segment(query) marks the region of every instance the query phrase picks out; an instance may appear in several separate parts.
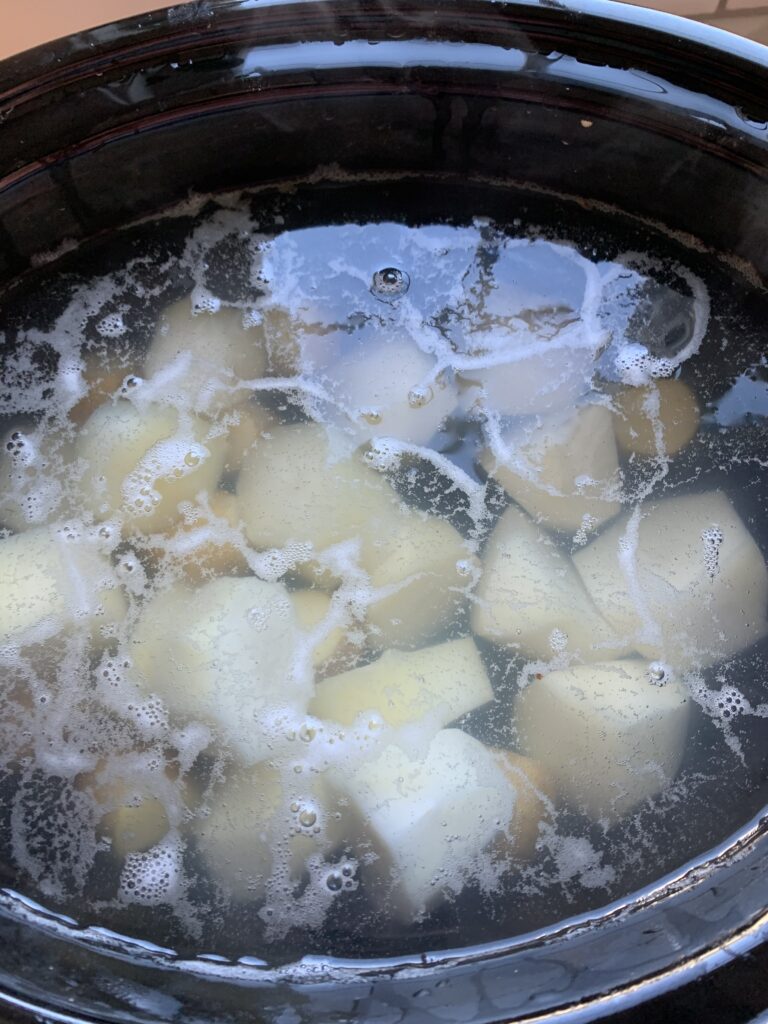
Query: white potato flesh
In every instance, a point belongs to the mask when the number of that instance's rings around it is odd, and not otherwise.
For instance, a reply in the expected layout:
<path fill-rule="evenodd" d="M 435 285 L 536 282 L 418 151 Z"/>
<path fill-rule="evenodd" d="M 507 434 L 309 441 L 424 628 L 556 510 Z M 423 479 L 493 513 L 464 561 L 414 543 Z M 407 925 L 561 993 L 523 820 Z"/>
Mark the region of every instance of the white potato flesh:
<path fill-rule="evenodd" d="M 646 387 L 625 387 L 614 396 L 614 429 L 617 442 L 622 451 L 643 456 L 660 455 L 672 456 L 686 446 L 694 437 L 699 427 L 700 413 L 697 399 L 689 387 L 681 380 L 671 378 L 658 380 Z"/>
<path fill-rule="evenodd" d="M 246 457 L 238 482 L 237 491 L 241 515 L 249 541 L 257 548 L 281 548 L 291 543 L 311 543 L 317 552 L 331 545 L 359 537 L 363 528 L 376 532 L 378 523 L 391 521 L 391 512 L 398 502 L 397 496 L 386 482 L 356 456 L 333 461 L 325 428 L 317 424 L 301 424 L 276 428 L 269 439 Z"/>
<path fill-rule="evenodd" d="M 76 443 L 76 455 L 86 463 L 82 481 L 83 501 L 98 521 L 119 513 L 127 529 L 148 533 L 171 528 L 180 518 L 178 507 L 180 502 L 193 500 L 198 493 L 215 491 L 225 463 L 226 437 L 212 434 L 208 423 L 196 416 L 183 417 L 173 408 L 157 405 L 140 410 L 127 400 L 100 406 L 93 414 L 79 433 Z"/>
<path fill-rule="evenodd" d="M 285 867 L 285 883 L 298 879 L 304 873 L 307 857 L 325 848 L 333 842 L 335 820 L 325 807 L 322 783 L 315 781 L 309 787 L 298 780 L 291 792 L 286 788 L 279 772 L 264 762 L 248 770 L 233 775 L 210 797 L 208 810 L 198 814 L 193 826 L 197 846 L 205 861 L 211 876 L 226 889 L 227 895 L 239 902 L 253 902 L 264 898 L 267 883 L 281 861 Z"/>
<path fill-rule="evenodd" d="M 181 408 L 199 413 L 217 412 L 241 403 L 246 394 L 238 385 L 239 381 L 262 377 L 266 367 L 266 348 L 262 330 L 256 325 L 254 316 L 234 308 L 222 308 L 215 312 L 204 310 L 195 311 L 188 297 L 165 309 L 145 359 L 144 372 L 149 379 L 166 374 L 165 393 L 172 400 L 176 400 Z"/>
<path fill-rule="evenodd" d="M 329 629 L 324 628 L 325 622 L 331 611 L 331 599 L 329 595 L 320 590 L 299 590 L 290 594 L 299 628 L 306 633 L 313 634 L 319 629 L 324 633 L 313 645 L 311 659 L 315 669 L 352 655 L 353 646 L 348 639 L 345 630 L 340 626 L 335 626 Z"/>
<path fill-rule="evenodd" d="M 516 726 L 524 752 L 544 764 L 554 776 L 560 793 L 568 802 L 597 820 L 614 820 L 626 815 L 643 801 L 661 792 L 675 778 L 682 760 L 690 713 L 690 702 L 685 686 L 671 679 L 659 686 L 654 681 L 650 662 L 628 659 L 578 666 L 549 673 L 529 684 L 517 697 L 515 705 Z"/>
<path fill-rule="evenodd" d="M 467 712 L 479 707 L 493 699 L 493 691 L 475 644 L 469 637 L 413 651 L 388 650 L 372 663 L 319 682 L 310 704 L 310 714 L 351 726 L 359 715 L 369 712 L 379 715 L 388 726 L 397 727 L 413 722 L 429 722 L 436 731 Z"/>
<path fill-rule="evenodd" d="M 95 642 L 107 642 L 126 613 L 126 600 L 109 561 L 80 528 L 62 526 L 37 528 L 0 540 L 0 637 L 3 642 L 30 644 L 70 629 L 82 627 L 89 632 Z"/>
<path fill-rule="evenodd" d="M 543 763 L 509 750 L 494 750 L 497 760 L 516 793 L 516 799 L 513 817 L 496 841 L 498 850 L 517 861 L 528 861 L 535 855 L 536 845 L 543 821 L 551 821 L 556 799 L 556 789 L 553 775 Z"/>
<path fill-rule="evenodd" d="M 413 758 L 398 745 L 387 746 L 379 756 L 350 771 L 336 774 L 335 785 L 348 800 L 359 821 L 361 847 L 369 846 L 377 858 L 362 869 L 381 879 L 394 878 L 393 909 L 398 916 L 410 919 L 438 900 L 443 891 L 458 893 L 474 872 L 483 872 L 483 853 L 513 817 L 516 795 L 493 753 L 477 740 L 458 729 L 445 729 L 434 735 L 425 756 Z"/>
<path fill-rule="evenodd" d="M 714 664 L 750 646 L 768 633 L 768 573 L 763 555 L 726 495 L 719 491 L 668 498 L 643 507 L 637 530 L 632 530 L 635 520 L 625 515 L 573 558 L 575 564 L 593 600 L 614 629 L 646 657 L 666 661 L 677 669 Z"/>
<path fill-rule="evenodd" d="M 272 412 L 250 400 L 234 408 L 228 416 L 226 468 L 228 472 L 238 472 L 242 466 L 243 459 L 259 444 L 260 444 L 276 425 Z"/>
<path fill-rule="evenodd" d="M 401 441 L 419 445 L 426 444 L 457 405 L 457 390 L 453 381 L 434 382 L 430 380 L 436 359 L 420 349 L 413 340 L 406 338 L 379 339 L 365 338 L 363 343 L 348 351 L 327 369 L 332 395 L 354 423 L 360 442 L 380 437 L 392 437 Z"/>
<path fill-rule="evenodd" d="M 516 647 L 527 656 L 547 660 L 563 650 L 585 661 L 601 661 L 628 651 L 593 603 L 570 560 L 523 512 L 511 506 L 503 514 L 490 537 L 484 554 L 482 576 L 477 588 L 472 611 L 472 626 L 478 635 L 498 643 Z"/>
<path fill-rule="evenodd" d="M 367 620 L 372 629 L 371 641 L 380 646 L 407 646 L 420 643 L 451 623 L 465 606 L 469 587 L 477 575 L 479 564 L 466 542 L 451 524 L 439 518 L 415 512 L 397 510 L 383 529 L 365 530 L 367 538 L 363 546 L 361 564 L 369 575 L 372 588 L 381 594 L 367 609 Z"/>
<path fill-rule="evenodd" d="M 265 582 L 254 577 L 234 578 L 222 577 L 194 589 L 177 585 L 157 594 L 144 607 L 133 634 L 131 652 L 141 686 L 162 698 L 172 714 L 218 726 L 222 737 L 245 762 L 254 763 L 266 756 L 277 732 L 305 710 L 312 682 L 293 670 L 299 636 L 290 595 L 281 584 Z"/>
<path fill-rule="evenodd" d="M 481 464 L 531 516 L 550 528 L 572 533 L 585 526 L 592 530 L 619 513 L 622 506 L 615 496 L 619 483 L 619 463 L 611 412 L 601 405 L 588 405 L 564 416 L 551 416 L 508 431 L 502 438 L 511 458 L 498 460 L 489 448 L 481 454 Z"/>

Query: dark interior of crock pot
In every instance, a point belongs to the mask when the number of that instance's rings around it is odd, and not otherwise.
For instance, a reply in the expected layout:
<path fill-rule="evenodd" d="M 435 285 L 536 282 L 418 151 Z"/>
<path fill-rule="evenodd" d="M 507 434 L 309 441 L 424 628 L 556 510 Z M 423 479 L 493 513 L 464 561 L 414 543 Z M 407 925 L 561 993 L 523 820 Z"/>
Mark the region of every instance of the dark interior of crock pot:
<path fill-rule="evenodd" d="M 150 218 L 191 197 L 248 188 L 265 228 L 382 220 L 464 224 L 481 215 L 506 228 L 521 222 L 594 251 L 649 250 L 680 260 L 706 281 L 720 322 L 764 323 L 768 272 L 768 72 L 765 65 L 648 27 L 547 6 L 466 4 L 441 12 L 397 5 L 276 4 L 254 12 L 246 2 L 176 8 L 144 22 L 98 32 L 6 62 L 0 77 L 3 153 L 0 182 L 0 268 L 7 324 L 23 318 L 31 300 L 46 309 L 37 289 L 51 269 L 86 273 L 148 245 L 169 253 L 199 211 L 159 227 Z M 513 892 L 497 929 L 467 899 L 458 932 L 450 914 L 413 933 L 405 950 L 346 930 L 327 947 L 290 948 L 284 960 L 310 955 L 303 972 L 288 967 L 259 989 L 258 1010 L 267 1015 L 288 1003 L 302 1020 L 335 1013 L 343 1021 L 385 1006 L 427 1021 L 449 1004 L 466 1005 L 466 1019 L 489 1020 L 570 1004 L 656 974 L 753 926 L 764 904 L 758 869 L 764 854 L 756 822 L 768 794 L 763 719 L 744 719 L 734 726 L 747 754 L 722 791 L 700 793 L 701 810 L 669 806 L 664 825 L 669 843 L 680 847 L 676 870 L 718 846 L 723 865 L 679 878 L 657 899 L 653 865 L 626 874 L 613 892 L 584 893 L 570 905 L 571 927 L 558 933 L 545 902 L 516 901 Z M 69 935 L 69 944 L 11 914 L 2 921 L 6 991 L 62 1006 L 70 983 L 81 1013 L 155 1021 L 198 1012 L 207 1019 L 251 1020 L 237 988 L 263 982 L 227 948 L 226 970 L 217 983 L 179 970 L 162 951 L 136 947 L 137 962 L 87 950 L 97 934 Z M 750 458 L 733 465 L 726 450 L 707 480 L 739 494 L 739 509 L 750 522 L 764 521 L 766 497 Z M 348 983 L 307 994 L 314 956 L 356 957 L 362 945 L 367 956 L 405 957 L 397 964 L 372 963 L 361 971 L 342 960 L 325 978 Z M 759 704 L 765 651 L 761 647 L 744 657 L 745 694 Z M 733 366 L 714 356 L 696 378 L 701 394 L 714 394 Z M 437 986 L 419 975 L 459 947 L 470 947 Z M 641 890 L 630 915 L 615 904 L 597 928 L 601 905 Z M 752 336 L 726 356 L 740 365 L 760 351 Z M 741 833 L 741 859 L 726 855 L 728 833 Z M 52 962 L 52 982 L 40 983 L 32 964 Z M 583 968 L 601 956 L 605 967 L 599 978 Z M 677 468 L 682 478 L 695 467 L 696 454 Z M 610 928 L 622 921 L 629 930 L 620 942 Z M 550 940 L 518 937 L 549 928 Z M 712 345 L 724 340 L 716 317 Z M 708 898 L 722 909 L 708 917 Z M 160 977 L 165 994 L 152 994 Z M 641 940 L 648 958 L 635 956 Z"/>

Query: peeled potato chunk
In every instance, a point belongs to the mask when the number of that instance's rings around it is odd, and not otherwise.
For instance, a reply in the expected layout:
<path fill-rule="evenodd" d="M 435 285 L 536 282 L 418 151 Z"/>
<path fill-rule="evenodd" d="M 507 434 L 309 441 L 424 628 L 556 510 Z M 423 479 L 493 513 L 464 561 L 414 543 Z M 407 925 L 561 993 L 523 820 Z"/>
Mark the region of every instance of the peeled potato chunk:
<path fill-rule="evenodd" d="M 316 551 L 359 537 L 363 529 L 374 532 L 379 528 L 377 524 L 388 523 L 398 499 L 387 482 L 355 456 L 332 461 L 326 429 L 318 424 L 298 424 L 274 429 L 271 438 L 247 456 L 236 487 L 241 514 L 249 541 L 257 548 L 282 548 L 290 542 L 311 543 Z"/>
<path fill-rule="evenodd" d="M 227 433 L 226 471 L 239 473 L 244 459 L 256 445 L 265 440 L 264 436 L 276 425 L 270 411 L 254 402 L 246 402 L 231 411 L 230 417 L 231 421 Z"/>
<path fill-rule="evenodd" d="M 533 857 L 542 822 L 548 819 L 555 800 L 556 787 L 552 774 L 543 763 L 508 750 L 493 750 L 505 775 L 517 794 L 512 819 L 497 841 L 497 847 L 506 855 L 520 861 L 527 861 Z"/>
<path fill-rule="evenodd" d="M 611 412 L 603 406 L 588 405 L 564 416 L 552 416 L 506 433 L 504 440 L 513 457 L 509 462 L 499 462 L 488 448 L 481 455 L 481 464 L 529 514 L 551 528 L 566 532 L 574 532 L 586 524 L 593 529 L 619 513 L 622 505 L 613 495 L 618 483 L 619 464 Z"/>
<path fill-rule="evenodd" d="M 156 560 L 167 559 L 174 567 L 178 568 L 189 583 L 197 584 L 217 576 L 248 575 L 250 571 L 247 560 L 238 545 L 222 535 L 222 527 L 237 530 L 239 523 L 239 512 L 235 495 L 218 489 L 209 500 L 210 516 L 202 510 L 192 518 L 181 523 L 167 538 L 166 543 L 152 548 L 152 552 Z"/>
<path fill-rule="evenodd" d="M 349 726 L 363 712 L 375 712 L 388 726 L 397 727 L 413 722 L 427 721 L 437 730 L 469 711 L 493 700 L 493 691 L 477 649 L 471 639 L 467 638 L 413 651 L 388 650 L 372 663 L 319 682 L 310 704 L 310 714 Z"/>
<path fill-rule="evenodd" d="M 501 517 L 489 539 L 483 560 L 483 570 L 472 611 L 472 625 L 476 633 L 489 640 L 516 647 L 530 657 L 548 659 L 564 650 L 586 661 L 598 661 L 628 652 L 593 603 L 571 562 L 555 545 L 523 512 L 510 506 Z"/>
<path fill-rule="evenodd" d="M 443 629 L 462 612 L 466 604 L 468 586 L 476 575 L 479 563 L 465 541 L 452 525 L 437 517 L 399 509 L 386 527 L 372 534 L 366 528 L 361 563 L 370 576 L 371 586 L 381 594 L 367 608 L 367 620 L 372 629 L 372 641 L 380 646 L 410 646 Z"/>
<path fill-rule="evenodd" d="M 264 898 L 268 880 L 276 875 L 283 885 L 300 878 L 305 871 L 307 857 L 336 843 L 337 820 L 327 811 L 322 780 L 314 780 L 311 784 L 299 779 L 286 788 L 280 773 L 264 762 L 231 777 L 212 795 L 210 809 L 196 818 L 193 828 L 198 848 L 212 877 L 225 887 L 230 895 L 239 902 L 257 901 Z"/>
<path fill-rule="evenodd" d="M 758 547 L 723 491 L 673 497 L 644 506 L 635 540 L 629 516 L 624 516 L 574 557 L 574 562 L 593 600 L 614 629 L 631 642 L 635 650 L 649 658 L 666 661 L 676 668 L 711 665 L 750 646 L 767 634 L 768 570 Z"/>
<path fill-rule="evenodd" d="M 469 877 L 481 875 L 488 862 L 483 855 L 501 829 L 514 815 L 515 792 L 492 752 L 476 739 L 457 729 L 443 729 L 434 736 L 424 757 L 412 757 L 398 745 L 390 745 L 377 757 L 346 773 L 338 772 L 334 783 L 350 802 L 352 814 L 358 818 L 362 847 L 368 845 L 376 856 L 363 870 L 380 879 L 394 879 L 393 910 L 406 920 L 420 914 L 444 893 L 459 893 Z"/>
<path fill-rule="evenodd" d="M 116 624 L 122 620 L 126 611 L 126 601 L 110 563 L 83 529 L 75 525 L 65 524 L 57 527 L 40 527 L 0 540 L 0 639 L 5 642 L 34 644 L 65 630 L 85 628 L 96 642 L 108 642 Z"/>
<path fill-rule="evenodd" d="M 311 658 L 314 668 L 327 674 L 354 660 L 360 652 L 359 647 L 348 638 L 346 630 L 340 626 L 335 626 L 313 645 Z M 306 633 L 312 633 L 321 626 L 331 610 L 331 597 L 321 590 L 299 590 L 290 594 L 299 628 Z"/>
<path fill-rule="evenodd" d="M 516 698 L 515 709 L 517 729 L 523 749 L 550 770 L 563 797 L 596 820 L 615 820 L 627 814 L 642 801 L 661 792 L 676 776 L 682 759 L 690 712 L 690 702 L 685 687 L 671 679 L 660 686 L 654 681 L 653 666 L 644 661 L 626 659 L 580 666 L 548 673 L 527 686 Z"/>
<path fill-rule="evenodd" d="M 69 411 L 69 419 L 81 427 L 96 409 L 113 396 L 128 378 L 135 374 L 123 352 L 104 347 L 84 354 L 83 379 L 88 391 Z"/>
<path fill-rule="evenodd" d="M 266 367 L 266 348 L 262 332 L 255 322 L 255 318 L 239 309 L 223 308 L 217 311 L 195 310 L 187 297 L 164 310 L 145 361 L 144 372 L 149 379 L 167 373 L 167 394 L 178 402 L 180 408 L 201 413 L 209 413 L 232 407 L 242 402 L 245 394 L 237 385 L 239 381 L 262 377 Z"/>
<path fill-rule="evenodd" d="M 694 437 L 698 429 L 700 418 L 698 403 L 691 389 L 681 380 L 672 378 L 658 380 L 648 387 L 626 387 L 614 397 L 615 412 L 613 423 L 617 443 L 623 452 L 647 456 L 659 454 L 674 455 L 687 445 Z"/>
<path fill-rule="evenodd" d="M 328 368 L 333 395 L 352 419 L 361 442 L 379 437 L 392 437 L 412 444 L 425 444 L 457 405 L 457 391 L 453 382 L 427 382 L 436 360 L 420 349 L 413 340 L 406 338 L 380 339 L 367 339 Z"/>
<path fill-rule="evenodd" d="M 159 694 L 173 714 L 215 724 L 240 757 L 252 764 L 268 755 L 274 735 L 284 721 L 304 712 L 312 682 L 292 672 L 298 632 L 290 596 L 281 584 L 264 582 L 255 577 L 234 578 L 220 577 L 193 590 L 179 584 L 157 594 L 144 607 L 133 635 L 131 647 L 134 665 L 144 689 Z"/>
<path fill-rule="evenodd" d="M 171 407 L 156 405 L 142 410 L 123 400 L 99 407 L 83 427 L 76 441 L 76 453 L 86 464 L 82 481 L 83 501 L 98 520 L 120 513 L 128 529 L 149 533 L 170 528 L 179 518 L 179 502 L 192 500 L 199 492 L 215 490 L 224 467 L 226 443 L 225 437 L 211 434 L 207 422 L 196 417 L 183 417 Z"/>

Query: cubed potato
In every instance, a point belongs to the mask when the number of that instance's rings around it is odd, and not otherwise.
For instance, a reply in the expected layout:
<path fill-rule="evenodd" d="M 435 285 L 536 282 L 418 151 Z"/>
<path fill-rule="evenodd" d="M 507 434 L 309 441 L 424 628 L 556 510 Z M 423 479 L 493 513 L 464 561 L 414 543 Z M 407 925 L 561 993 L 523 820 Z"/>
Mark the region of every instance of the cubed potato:
<path fill-rule="evenodd" d="M 76 441 L 76 455 L 86 462 L 82 482 L 84 504 L 98 520 L 117 514 L 122 516 L 126 529 L 147 533 L 169 529 L 179 520 L 179 502 L 193 500 L 198 493 L 215 490 L 224 467 L 226 452 L 226 437 L 210 431 L 208 423 L 200 418 L 181 416 L 176 410 L 164 405 L 154 405 L 142 410 L 123 400 L 99 407 L 83 427 Z"/>
<path fill-rule="evenodd" d="M 253 401 L 241 404 L 231 411 L 227 437 L 226 471 L 232 473 L 237 472 L 241 469 L 244 458 L 251 452 L 253 448 L 265 439 L 263 435 L 267 434 L 277 425 L 271 411 Z"/>
<path fill-rule="evenodd" d="M 570 560 L 523 512 L 511 506 L 502 515 L 490 537 L 484 554 L 482 576 L 476 592 L 472 613 L 472 625 L 477 634 L 495 642 L 515 647 L 528 656 L 547 660 L 564 650 L 586 661 L 598 661 L 631 651 L 613 632 L 590 598 Z"/>
<path fill-rule="evenodd" d="M 310 784 L 298 778 L 289 790 L 279 772 L 264 762 L 231 777 L 210 796 L 208 811 L 199 813 L 192 827 L 198 849 L 203 857 L 211 877 L 218 881 L 237 902 L 255 902 L 264 898 L 268 881 L 275 873 L 284 884 L 300 879 L 305 872 L 307 858 L 334 845 L 338 839 L 336 818 L 327 809 L 324 797 L 325 788 L 321 779 L 316 779 Z"/>
<path fill-rule="evenodd" d="M 194 309 L 189 298 L 184 298 L 167 308 L 163 313 L 145 360 L 144 375 L 150 379 L 162 374 L 168 374 L 166 394 L 182 409 L 199 413 L 213 413 L 240 404 L 246 395 L 238 386 L 239 381 L 262 377 L 266 367 L 266 348 L 263 333 L 254 316 L 236 308 L 222 308 L 215 312 Z"/>
<path fill-rule="evenodd" d="M 522 690 L 515 701 L 515 720 L 522 748 L 551 772 L 564 799 L 596 820 L 613 821 L 631 812 L 640 802 L 661 792 L 675 777 L 682 761 L 690 713 L 690 701 L 685 687 L 673 678 L 658 686 L 648 661 L 625 659 L 579 666 L 544 674 Z"/>
<path fill-rule="evenodd" d="M 469 589 L 479 573 L 479 562 L 467 543 L 451 524 L 437 517 L 411 511 L 397 510 L 384 529 L 371 530 L 365 525 L 361 564 L 369 575 L 371 585 L 380 595 L 367 607 L 367 622 L 372 627 L 371 641 L 381 647 L 422 645 L 425 640 L 448 627 L 460 617 L 467 604 Z"/>
<path fill-rule="evenodd" d="M 465 638 L 413 651 L 388 650 L 372 663 L 319 682 L 310 704 L 310 713 L 320 718 L 332 720 L 348 726 L 361 714 L 370 711 L 380 716 L 388 726 L 397 727 L 413 722 L 428 721 L 436 731 L 460 716 L 492 700 L 493 691 L 473 640 Z"/>
<path fill-rule="evenodd" d="M 392 437 L 405 442 L 420 445 L 427 442 L 457 405 L 457 391 L 453 380 L 425 384 L 435 364 L 435 359 L 420 349 L 413 340 L 406 337 L 374 339 L 366 337 L 363 343 L 346 352 L 327 368 L 332 393 L 355 425 L 356 434 L 360 441 L 381 437 Z"/>
<path fill-rule="evenodd" d="M 126 358 L 124 351 L 106 347 L 85 353 L 83 359 L 83 381 L 87 388 L 87 392 L 69 411 L 69 419 L 78 426 L 82 426 L 96 409 L 117 394 L 126 379 L 137 375 L 137 369 Z"/>
<path fill-rule="evenodd" d="M 0 540 L 0 639 L 20 645 L 34 644 L 66 630 L 82 629 L 90 634 L 95 644 L 107 643 L 126 614 L 126 600 L 110 563 L 100 552 L 86 530 L 76 524 L 66 524 L 54 527 L 40 527 Z"/>
<path fill-rule="evenodd" d="M 767 634 L 768 572 L 762 553 L 724 492 L 716 491 L 667 498 L 644 506 L 635 538 L 630 517 L 622 517 L 574 557 L 574 563 L 593 600 L 613 628 L 646 657 L 667 662 L 678 669 L 714 664 L 750 646 Z"/>
<path fill-rule="evenodd" d="M 388 483 L 357 456 L 331 461 L 329 443 L 325 428 L 317 424 L 300 424 L 275 429 L 268 440 L 246 458 L 238 481 L 237 492 L 241 514 L 249 541 L 258 549 L 281 548 L 291 542 L 310 543 L 316 552 L 340 542 L 360 538 L 363 529 L 375 533 L 380 525 L 388 524 L 399 501 Z"/>
<path fill-rule="evenodd" d="M 281 584 L 265 582 L 255 577 L 234 578 L 220 577 L 193 590 L 179 584 L 155 595 L 144 607 L 133 634 L 131 649 L 135 669 L 142 687 L 161 696 L 172 714 L 218 726 L 221 736 L 244 761 L 252 764 L 267 756 L 278 730 L 305 712 L 312 682 L 294 673 L 298 634 L 291 597 Z"/>
<path fill-rule="evenodd" d="M 562 416 L 552 416 L 536 420 L 507 432 L 503 439 L 513 455 L 508 462 L 499 462 L 489 448 L 481 454 L 481 464 L 529 514 L 549 528 L 571 533 L 586 525 L 594 529 L 621 511 L 621 504 L 616 495 L 620 484 L 618 456 L 611 412 L 602 405 L 588 405 Z"/>
<path fill-rule="evenodd" d="M 487 866 L 484 855 L 506 823 L 514 819 L 515 793 L 493 753 L 480 742 L 458 729 L 443 729 L 433 737 L 424 757 L 412 757 L 398 745 L 388 745 L 379 756 L 362 764 L 355 770 L 335 773 L 334 784 L 350 803 L 350 814 L 357 817 L 361 831 L 355 846 L 372 851 L 362 872 L 372 878 L 392 882 L 392 904 L 395 915 L 412 920 L 447 893 L 458 893 L 470 878 L 481 876 Z"/>
<path fill-rule="evenodd" d="M 614 396 L 615 413 L 613 423 L 617 443 L 623 452 L 646 456 L 658 454 L 672 456 L 686 446 L 696 434 L 700 421 L 700 413 L 697 399 L 687 384 L 677 378 L 658 379 L 647 387 L 625 387 Z"/>
<path fill-rule="evenodd" d="M 519 861 L 527 861 L 533 858 L 542 823 L 551 819 L 551 814 L 556 798 L 556 787 L 553 775 L 543 763 L 509 750 L 493 750 L 505 775 L 516 794 L 513 817 L 497 841 L 497 848 L 504 855 Z"/>
<path fill-rule="evenodd" d="M 316 679 L 343 669 L 347 665 L 355 661 L 360 654 L 361 643 L 353 643 L 346 629 L 340 626 L 334 626 L 313 646 L 312 659 Z M 298 625 L 303 632 L 312 634 L 323 625 L 331 610 L 331 597 L 325 592 L 318 590 L 301 590 L 290 593 Z"/>
<path fill-rule="evenodd" d="M 219 576 L 234 576 L 251 574 L 248 562 L 239 545 L 228 535 L 227 530 L 239 530 L 239 513 L 236 496 L 228 492 L 217 489 L 209 499 L 210 516 L 203 510 L 179 524 L 174 531 L 153 545 L 151 551 L 154 561 L 159 562 L 164 560 L 174 568 L 179 570 L 186 581 L 194 585 Z"/>

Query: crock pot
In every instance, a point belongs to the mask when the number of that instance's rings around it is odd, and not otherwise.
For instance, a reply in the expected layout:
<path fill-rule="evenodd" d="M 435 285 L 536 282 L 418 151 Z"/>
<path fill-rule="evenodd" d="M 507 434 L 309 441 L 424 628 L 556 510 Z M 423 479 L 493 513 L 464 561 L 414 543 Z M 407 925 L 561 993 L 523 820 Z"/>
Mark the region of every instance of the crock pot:
<path fill-rule="evenodd" d="M 70 37 L 7 60 L 0 67 L 0 293 L 10 294 L 60 257 L 194 195 L 300 182 L 421 181 L 423 212 L 439 217 L 444 196 L 434 182 L 470 197 L 490 183 L 537 204 L 558 203 L 626 216 L 683 239 L 713 260 L 728 259 L 760 286 L 768 285 L 768 51 L 755 44 L 676 18 L 602 0 L 458 0 L 450 5 L 414 0 L 200 0 Z M 123 1022 L 200 1021 L 472 1021 L 634 1019 L 632 1007 L 679 1020 L 688 1008 L 698 1019 L 743 1020 L 767 1007 L 768 929 L 768 812 L 753 808 L 738 833 L 625 899 L 506 941 L 376 960 L 311 956 L 277 968 L 252 958 L 188 958 L 149 943 L 128 941 L 90 923 L 75 924 L 5 891 L 0 907 L 0 1015 L 26 1020 Z"/>

